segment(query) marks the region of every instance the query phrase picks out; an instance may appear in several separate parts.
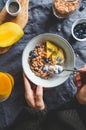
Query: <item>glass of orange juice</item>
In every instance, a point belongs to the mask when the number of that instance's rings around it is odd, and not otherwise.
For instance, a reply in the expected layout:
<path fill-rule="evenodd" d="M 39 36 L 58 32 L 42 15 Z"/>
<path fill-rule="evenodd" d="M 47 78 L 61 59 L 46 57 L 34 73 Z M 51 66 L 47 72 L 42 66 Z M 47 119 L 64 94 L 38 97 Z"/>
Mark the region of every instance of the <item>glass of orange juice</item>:
<path fill-rule="evenodd" d="M 8 73 L 0 72 L 0 102 L 2 102 L 7 99 L 10 95 L 13 87 L 14 85 L 14 79 L 12 75 Z"/>

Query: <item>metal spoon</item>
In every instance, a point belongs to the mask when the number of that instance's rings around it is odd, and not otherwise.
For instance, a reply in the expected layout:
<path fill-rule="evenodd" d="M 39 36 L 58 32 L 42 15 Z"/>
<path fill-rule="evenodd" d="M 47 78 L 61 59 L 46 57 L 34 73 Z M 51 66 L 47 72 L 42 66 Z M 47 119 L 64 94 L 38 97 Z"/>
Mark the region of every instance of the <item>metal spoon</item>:
<path fill-rule="evenodd" d="M 45 66 L 46 70 L 51 73 L 54 74 L 59 74 L 63 72 L 64 71 L 70 71 L 75 72 L 79 72 L 79 70 L 72 69 L 68 69 L 63 67 L 59 65 L 50 66 L 52 65 L 48 66 Z"/>

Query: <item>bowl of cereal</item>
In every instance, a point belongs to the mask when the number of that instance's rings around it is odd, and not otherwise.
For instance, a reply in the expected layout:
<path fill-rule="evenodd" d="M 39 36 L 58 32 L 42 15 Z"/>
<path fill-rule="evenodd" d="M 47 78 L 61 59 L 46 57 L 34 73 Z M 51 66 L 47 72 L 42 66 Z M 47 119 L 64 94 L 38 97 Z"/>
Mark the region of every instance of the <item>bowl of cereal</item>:
<path fill-rule="evenodd" d="M 23 70 L 29 80 L 31 80 L 34 84 L 44 86 L 42 87 L 49 88 L 54 87 L 59 85 L 63 83 L 67 80 L 69 76 L 72 72 L 70 71 L 62 71 L 62 72 L 57 74 L 53 68 L 52 67 L 53 66 L 57 66 L 55 65 L 61 66 L 68 69 L 74 69 L 74 65 L 75 59 L 74 52 L 71 46 L 68 42 L 68 41 L 61 37 L 61 36 L 54 34 L 48 33 L 44 33 L 46 34 L 41 34 L 35 37 L 31 40 L 28 43 L 23 52 L 22 57 L 22 64 Z M 47 67 L 51 67 L 52 68 L 47 69 Z M 59 73 L 59 70 L 58 71 Z"/>

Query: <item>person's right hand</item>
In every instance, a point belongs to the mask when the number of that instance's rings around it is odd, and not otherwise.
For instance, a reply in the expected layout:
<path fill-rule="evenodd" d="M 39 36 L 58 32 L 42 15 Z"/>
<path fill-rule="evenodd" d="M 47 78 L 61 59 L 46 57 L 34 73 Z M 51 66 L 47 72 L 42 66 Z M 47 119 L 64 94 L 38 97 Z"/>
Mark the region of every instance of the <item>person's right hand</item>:
<path fill-rule="evenodd" d="M 77 87 L 76 99 L 77 99 L 80 104 L 86 104 L 86 65 L 84 65 L 80 70 L 80 72 L 77 72 L 74 77 L 74 82 Z"/>

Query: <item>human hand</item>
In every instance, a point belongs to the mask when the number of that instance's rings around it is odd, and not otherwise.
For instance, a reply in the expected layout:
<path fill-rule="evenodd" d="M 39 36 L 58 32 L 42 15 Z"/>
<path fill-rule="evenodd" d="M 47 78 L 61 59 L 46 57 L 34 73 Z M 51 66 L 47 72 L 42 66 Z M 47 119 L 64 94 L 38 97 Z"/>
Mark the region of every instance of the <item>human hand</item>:
<path fill-rule="evenodd" d="M 80 70 L 80 72 L 77 72 L 74 76 L 74 82 L 77 87 L 77 90 L 76 97 L 79 103 L 84 104 L 86 104 L 86 65 L 84 65 Z"/>
<path fill-rule="evenodd" d="M 36 108 L 40 110 L 42 110 L 46 107 L 45 106 L 43 99 L 43 87 L 41 86 L 37 86 L 28 80 L 26 76 L 23 74 L 24 81 L 25 91 L 25 97 L 28 105 L 29 105 L 34 108 Z M 32 90 L 32 88 L 35 88 L 35 90 Z"/>
<path fill-rule="evenodd" d="M 84 65 L 80 70 L 80 71 L 75 74 L 74 77 L 74 82 L 78 89 L 80 89 L 85 83 L 86 85 L 86 65 Z"/>

